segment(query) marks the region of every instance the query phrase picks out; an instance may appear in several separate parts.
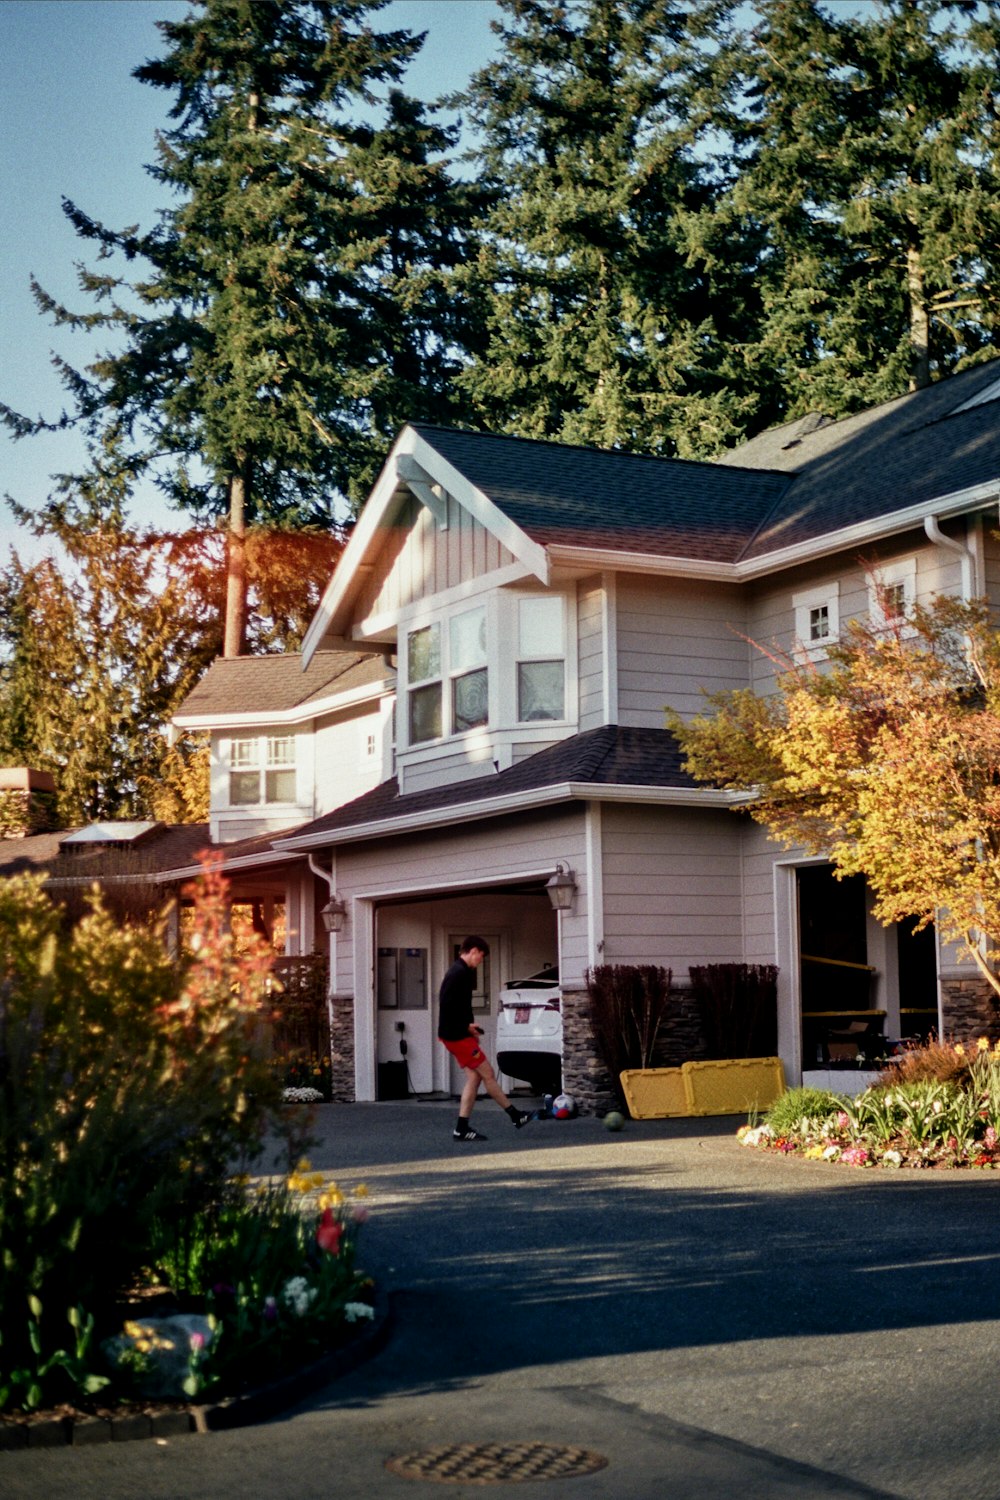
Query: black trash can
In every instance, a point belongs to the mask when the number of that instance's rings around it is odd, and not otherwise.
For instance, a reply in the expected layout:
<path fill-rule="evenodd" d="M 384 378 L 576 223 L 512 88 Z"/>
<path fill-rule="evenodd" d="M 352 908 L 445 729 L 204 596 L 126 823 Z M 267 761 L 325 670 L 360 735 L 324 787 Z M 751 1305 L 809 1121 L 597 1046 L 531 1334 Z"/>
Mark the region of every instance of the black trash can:
<path fill-rule="evenodd" d="M 377 1097 L 379 1101 L 404 1100 L 408 1097 L 406 1062 L 400 1061 L 379 1062 L 377 1069 Z"/>

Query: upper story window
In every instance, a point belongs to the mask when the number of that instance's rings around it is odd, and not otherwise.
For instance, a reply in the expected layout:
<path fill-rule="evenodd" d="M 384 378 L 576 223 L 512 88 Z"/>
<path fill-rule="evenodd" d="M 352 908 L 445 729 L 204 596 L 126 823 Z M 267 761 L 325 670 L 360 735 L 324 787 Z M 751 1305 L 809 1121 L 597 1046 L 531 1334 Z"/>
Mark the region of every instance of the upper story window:
<path fill-rule="evenodd" d="M 893 563 L 879 566 L 869 578 L 869 612 L 872 623 L 876 628 L 884 628 L 905 621 L 912 611 L 916 598 L 916 558 L 909 558 Z"/>
<path fill-rule="evenodd" d="M 819 654 L 839 639 L 839 584 L 835 582 L 797 593 L 793 597 L 793 606 L 795 614 L 795 635 L 798 643 L 811 653 Z"/>
<path fill-rule="evenodd" d="M 296 797 L 295 736 L 259 736 L 234 738 L 230 743 L 229 802 L 231 806 L 250 806 L 265 803 L 295 803 Z"/>
<path fill-rule="evenodd" d="M 408 736 L 410 745 L 463 732 L 487 723 L 489 692 L 485 606 L 457 612 L 444 624 L 437 622 L 410 632 L 407 638 Z"/>
<path fill-rule="evenodd" d="M 519 722 L 558 720 L 565 718 L 565 632 L 563 599 L 557 596 L 521 597 L 518 602 L 517 675 L 517 716 Z"/>

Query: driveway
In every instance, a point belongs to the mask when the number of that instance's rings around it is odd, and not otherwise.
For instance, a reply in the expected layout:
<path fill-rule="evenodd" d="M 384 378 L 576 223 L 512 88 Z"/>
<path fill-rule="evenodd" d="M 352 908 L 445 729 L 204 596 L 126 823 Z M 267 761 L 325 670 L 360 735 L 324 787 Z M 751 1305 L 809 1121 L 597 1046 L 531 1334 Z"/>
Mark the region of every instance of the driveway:
<path fill-rule="evenodd" d="M 459 1451 L 444 1497 L 492 1494 L 526 1500 L 768 1500 L 887 1496 L 908 1500 L 1000 1500 L 1000 1424 L 996 1380 L 1000 1351 L 1000 1173 L 866 1171 L 764 1155 L 735 1145 L 735 1119 L 630 1123 L 616 1136 L 594 1119 L 537 1122 L 519 1132 L 486 1100 L 474 1119 L 491 1137 L 485 1144 L 452 1144 L 453 1106 L 432 1102 L 322 1107 L 311 1161 L 347 1186 L 368 1183 L 372 1216 L 363 1233 L 361 1259 L 390 1291 L 395 1328 L 384 1352 L 298 1409 L 257 1428 L 151 1442 L 0 1455 L 0 1488 L 7 1497 L 216 1500 L 402 1497 L 443 1492 L 427 1474 L 432 1455 L 446 1445 L 504 1443 L 543 1465 L 568 1449 L 598 1454 L 607 1466 L 555 1486 L 549 1477 L 473 1486 L 473 1456 Z M 420 1478 L 387 1472 L 385 1460 L 416 1453 Z"/>

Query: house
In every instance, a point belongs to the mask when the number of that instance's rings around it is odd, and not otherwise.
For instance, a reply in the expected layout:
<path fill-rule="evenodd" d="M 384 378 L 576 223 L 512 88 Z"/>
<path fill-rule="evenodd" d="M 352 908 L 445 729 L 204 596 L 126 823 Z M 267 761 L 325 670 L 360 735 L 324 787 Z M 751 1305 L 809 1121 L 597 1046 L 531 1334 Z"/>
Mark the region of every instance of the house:
<path fill-rule="evenodd" d="M 749 641 L 797 642 L 820 658 L 849 618 L 874 610 L 872 568 L 901 609 L 942 592 L 1000 600 L 1000 362 L 993 361 L 845 420 L 806 417 L 758 437 L 712 464 L 646 457 L 414 424 L 403 429 L 350 539 L 298 656 L 217 661 L 175 718 L 177 727 L 212 731 L 212 832 L 237 893 L 283 904 L 289 953 L 329 947 L 331 1012 L 339 1098 L 375 1099 L 380 1065 L 405 1056 L 414 1092 L 451 1090 L 450 1061 L 434 1040 L 437 985 L 463 933 L 481 932 L 492 948 L 477 1003 L 489 1041 L 503 985 L 552 963 L 560 969 L 564 1030 L 563 1084 L 586 1100 L 594 1095 L 584 976 L 597 963 L 663 963 L 683 982 L 691 965 L 746 961 L 779 965 L 779 1050 L 791 1081 L 815 1065 L 823 1011 L 879 1013 L 888 1034 L 977 1031 L 990 1019 L 986 988 L 935 941 L 876 924 L 862 882 L 835 883 L 825 862 L 782 852 L 717 789 L 691 784 L 663 718 L 664 705 L 693 714 L 706 690 L 767 686 L 772 664 Z M 546 890 L 555 881 L 567 898 L 556 911 Z"/>

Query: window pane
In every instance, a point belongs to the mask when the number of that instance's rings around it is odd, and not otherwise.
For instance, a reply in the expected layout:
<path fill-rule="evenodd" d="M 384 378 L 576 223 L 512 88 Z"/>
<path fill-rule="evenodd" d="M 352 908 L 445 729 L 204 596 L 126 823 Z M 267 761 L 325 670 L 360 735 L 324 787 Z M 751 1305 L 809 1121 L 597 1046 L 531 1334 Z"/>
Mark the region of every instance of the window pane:
<path fill-rule="evenodd" d="M 434 624 L 412 633 L 408 636 L 408 679 L 410 683 L 418 682 L 437 677 L 440 673 L 440 645 L 438 624 Z"/>
<path fill-rule="evenodd" d="M 483 663 L 486 658 L 486 624 L 485 609 L 479 608 L 453 617 L 450 623 L 450 671 L 455 672 Z"/>
<path fill-rule="evenodd" d="M 829 617 L 829 606 L 823 605 L 809 610 L 809 637 L 812 642 L 826 640 L 830 636 Z"/>
<path fill-rule="evenodd" d="M 519 663 L 518 668 L 518 717 L 521 722 L 558 719 L 564 718 L 564 665 L 562 661 Z"/>
<path fill-rule="evenodd" d="M 259 764 L 259 740 L 255 737 L 235 739 L 231 742 L 230 751 L 230 763 L 234 768 L 255 766 Z"/>
<path fill-rule="evenodd" d="M 433 684 L 426 687 L 416 689 L 409 694 L 409 738 L 411 744 L 442 737 L 442 712 L 440 684 Z"/>
<path fill-rule="evenodd" d="M 487 669 L 483 668 L 453 679 L 453 730 L 457 733 L 486 723 L 488 718 L 488 676 Z"/>
<path fill-rule="evenodd" d="M 296 799 L 296 774 L 294 770 L 268 770 L 265 775 L 266 791 L 266 802 L 271 803 L 293 803 Z"/>
<path fill-rule="evenodd" d="M 293 736 L 282 736 L 280 737 L 269 737 L 267 743 L 267 766 L 287 766 L 295 764 L 295 742 Z"/>
<path fill-rule="evenodd" d="M 519 655 L 526 656 L 551 657 L 563 654 L 563 603 L 560 597 L 540 597 L 519 599 Z"/>
<path fill-rule="evenodd" d="M 260 799 L 260 777 L 257 771 L 247 772 L 241 771 L 230 773 L 230 794 L 229 798 L 231 806 L 256 805 Z"/>
<path fill-rule="evenodd" d="M 885 586 L 883 597 L 883 608 L 886 619 L 897 619 L 903 617 L 906 612 L 906 588 L 902 581 Z"/>

